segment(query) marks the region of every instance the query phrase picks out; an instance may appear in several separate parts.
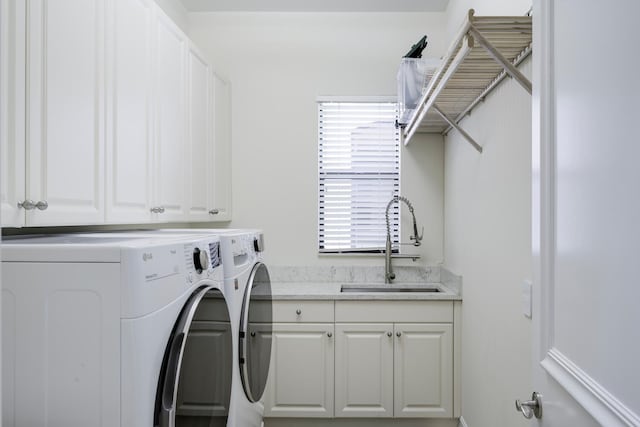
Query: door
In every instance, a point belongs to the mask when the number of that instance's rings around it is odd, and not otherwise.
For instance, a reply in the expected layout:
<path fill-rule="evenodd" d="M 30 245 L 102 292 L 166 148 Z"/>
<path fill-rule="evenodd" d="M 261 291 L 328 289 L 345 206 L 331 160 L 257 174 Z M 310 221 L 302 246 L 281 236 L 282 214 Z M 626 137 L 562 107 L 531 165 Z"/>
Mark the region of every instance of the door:
<path fill-rule="evenodd" d="M 155 419 L 154 424 L 159 426 L 186 427 L 201 425 L 213 427 L 226 427 L 231 396 L 233 351 L 230 318 L 227 303 L 223 294 L 218 288 L 209 286 L 198 289 L 186 303 L 177 321 L 166 351 L 157 393 Z"/>
<path fill-rule="evenodd" d="M 149 222 L 151 218 L 152 180 L 152 81 L 149 77 L 152 73 L 152 29 L 154 14 L 154 0 L 114 0 L 110 13 L 108 29 L 107 120 L 106 220 L 110 223 L 119 222 Z"/>
<path fill-rule="evenodd" d="M 394 417 L 419 417 L 451 418 L 453 413 L 453 324 L 437 324 L 397 324 L 393 327 L 395 331 L 394 354 Z"/>
<path fill-rule="evenodd" d="M 163 222 L 185 220 L 186 184 L 186 107 L 185 73 L 187 38 L 173 22 L 158 7 L 155 36 L 155 65 L 156 82 L 155 91 L 156 99 L 155 122 L 155 160 L 154 181 L 156 185 L 154 206 L 155 220 Z"/>
<path fill-rule="evenodd" d="M 262 398 L 266 385 L 270 366 L 273 319 L 271 284 L 267 268 L 263 263 L 258 262 L 254 265 L 245 290 L 240 320 L 239 339 L 239 360 L 240 374 L 244 391 L 248 400 L 252 402 L 257 402 Z"/>
<path fill-rule="evenodd" d="M 18 207 L 18 203 L 25 201 L 25 70 L 25 16 L 26 8 L 23 0 L 0 0 L 0 94 L 0 170 L 2 174 L 0 178 L 1 190 L 0 195 L 2 222 L 2 226 L 23 226 L 25 219 L 25 210 Z"/>
<path fill-rule="evenodd" d="M 335 412 L 337 417 L 393 417 L 393 325 L 389 323 L 379 324 L 363 323 L 365 324 L 336 324 L 335 372 L 336 376 L 335 387 Z"/>
<path fill-rule="evenodd" d="M 327 323 L 315 324 L 317 323 L 295 324 L 286 323 L 273 325 L 273 351 L 268 383 L 265 395 L 265 417 L 333 417 L 334 389 L 334 352 L 333 337 L 334 325 Z"/>
<path fill-rule="evenodd" d="M 640 3 L 635 0 L 621 0 L 614 3 L 540 0 L 534 2 L 533 185 L 533 245 L 535 281 L 534 308 L 534 386 L 542 395 L 543 406 L 542 419 L 532 425 L 549 427 L 634 426 L 640 425 L 640 395 L 637 390 L 640 378 L 637 362 L 640 358 L 640 320 L 637 257 L 640 252 L 640 198 L 638 194 L 640 147 L 636 133 L 640 92 L 635 18 L 640 14 Z"/>
<path fill-rule="evenodd" d="M 188 176 L 187 221 L 210 221 L 214 215 L 208 212 L 213 209 L 213 196 L 215 175 L 215 167 L 213 161 L 213 141 L 212 130 L 213 118 L 211 77 L 212 73 L 209 64 L 204 55 L 190 42 L 187 52 L 187 96 L 188 136 L 187 140 Z"/>
<path fill-rule="evenodd" d="M 27 113 L 28 117 L 27 132 L 27 197 L 37 203 L 36 209 L 27 210 L 26 225 L 65 225 L 98 224 L 104 222 L 104 115 L 105 13 L 110 1 L 98 0 L 33 0 L 28 2 L 27 19 Z"/>
<path fill-rule="evenodd" d="M 214 165 L 212 178 L 214 186 L 211 221 L 230 221 L 232 213 L 231 208 L 232 172 L 231 168 L 232 160 L 232 147 L 231 84 L 214 73 L 212 77 L 213 81 L 214 117 L 214 141 L 213 146 L 214 150 L 213 157 Z"/>

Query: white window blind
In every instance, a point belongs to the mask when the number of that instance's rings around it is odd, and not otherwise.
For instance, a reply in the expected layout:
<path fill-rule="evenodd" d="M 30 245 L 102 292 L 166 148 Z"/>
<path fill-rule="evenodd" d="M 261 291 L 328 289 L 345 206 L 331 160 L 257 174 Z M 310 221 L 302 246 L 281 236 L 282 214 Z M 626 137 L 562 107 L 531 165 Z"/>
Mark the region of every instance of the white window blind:
<path fill-rule="evenodd" d="M 394 125 L 398 115 L 397 102 L 318 102 L 319 152 L 319 251 L 331 253 L 340 252 L 379 252 L 384 250 L 386 238 L 385 210 L 388 202 L 399 193 L 399 132 Z M 399 206 L 396 202 L 391 206 L 389 214 L 392 243 L 397 245 L 399 238 Z"/>

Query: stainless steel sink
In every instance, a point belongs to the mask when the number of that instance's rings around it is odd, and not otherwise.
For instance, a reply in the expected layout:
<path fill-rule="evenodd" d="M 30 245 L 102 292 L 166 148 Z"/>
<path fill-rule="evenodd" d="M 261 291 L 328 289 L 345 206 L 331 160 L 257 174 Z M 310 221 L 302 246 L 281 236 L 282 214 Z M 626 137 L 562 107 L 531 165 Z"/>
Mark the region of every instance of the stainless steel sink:
<path fill-rule="evenodd" d="M 434 285 L 396 285 L 392 284 L 388 285 L 369 285 L 365 284 L 361 285 L 349 284 L 350 285 L 344 284 L 341 287 L 341 293 L 417 293 L 434 293 L 443 292 L 440 288 Z"/>

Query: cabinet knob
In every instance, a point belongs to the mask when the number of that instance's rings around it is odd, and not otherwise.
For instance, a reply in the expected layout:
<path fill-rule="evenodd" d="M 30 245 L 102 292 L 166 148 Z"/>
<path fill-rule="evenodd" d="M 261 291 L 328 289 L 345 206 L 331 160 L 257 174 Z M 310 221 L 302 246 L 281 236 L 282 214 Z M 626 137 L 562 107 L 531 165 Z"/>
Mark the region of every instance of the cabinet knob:
<path fill-rule="evenodd" d="M 158 207 L 153 207 L 149 210 L 153 213 L 163 213 L 165 212 L 165 208 L 161 206 L 156 206 Z"/>
<path fill-rule="evenodd" d="M 397 337 L 401 337 L 402 333 L 403 332 L 398 331 L 397 333 L 396 331 L 396 335 Z"/>
<path fill-rule="evenodd" d="M 219 214 L 219 209 L 212 209 L 207 212 L 211 215 L 215 215 Z"/>
<path fill-rule="evenodd" d="M 327 332 L 327 335 L 330 339 L 332 336 L 332 332 Z"/>
<path fill-rule="evenodd" d="M 250 333 L 251 337 L 255 337 L 256 336 L 256 332 L 252 332 Z"/>
<path fill-rule="evenodd" d="M 47 209 L 48 207 L 48 202 L 43 200 L 44 201 L 38 201 L 35 205 L 36 208 L 42 211 Z"/>
<path fill-rule="evenodd" d="M 297 315 L 301 315 L 301 309 L 297 309 L 296 312 Z"/>
<path fill-rule="evenodd" d="M 387 336 L 390 337 L 393 335 L 392 332 L 388 331 L 390 332 L 387 332 Z"/>
<path fill-rule="evenodd" d="M 22 208 L 28 211 L 28 210 L 32 210 L 35 209 L 36 205 L 32 200 L 27 199 L 27 200 L 22 201 L 17 203 L 18 208 Z"/>

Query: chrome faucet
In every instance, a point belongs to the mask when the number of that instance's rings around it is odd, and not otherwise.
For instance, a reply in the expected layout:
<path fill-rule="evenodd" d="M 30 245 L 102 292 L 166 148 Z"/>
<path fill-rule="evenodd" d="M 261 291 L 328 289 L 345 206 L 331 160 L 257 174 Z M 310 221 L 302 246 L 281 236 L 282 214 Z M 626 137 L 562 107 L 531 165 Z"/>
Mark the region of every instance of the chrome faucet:
<path fill-rule="evenodd" d="M 413 236 L 410 236 L 410 240 L 414 241 L 413 245 L 417 247 L 421 245 L 421 241 L 424 236 L 418 233 L 416 220 L 413 207 L 410 201 L 406 197 L 400 196 L 394 196 L 388 203 L 385 211 L 386 227 L 387 234 L 386 235 L 385 258 L 385 283 L 390 284 L 395 278 L 395 274 L 392 270 L 391 256 L 392 250 L 389 217 L 389 210 L 392 204 L 402 201 L 407 205 L 412 216 L 413 222 Z"/>

